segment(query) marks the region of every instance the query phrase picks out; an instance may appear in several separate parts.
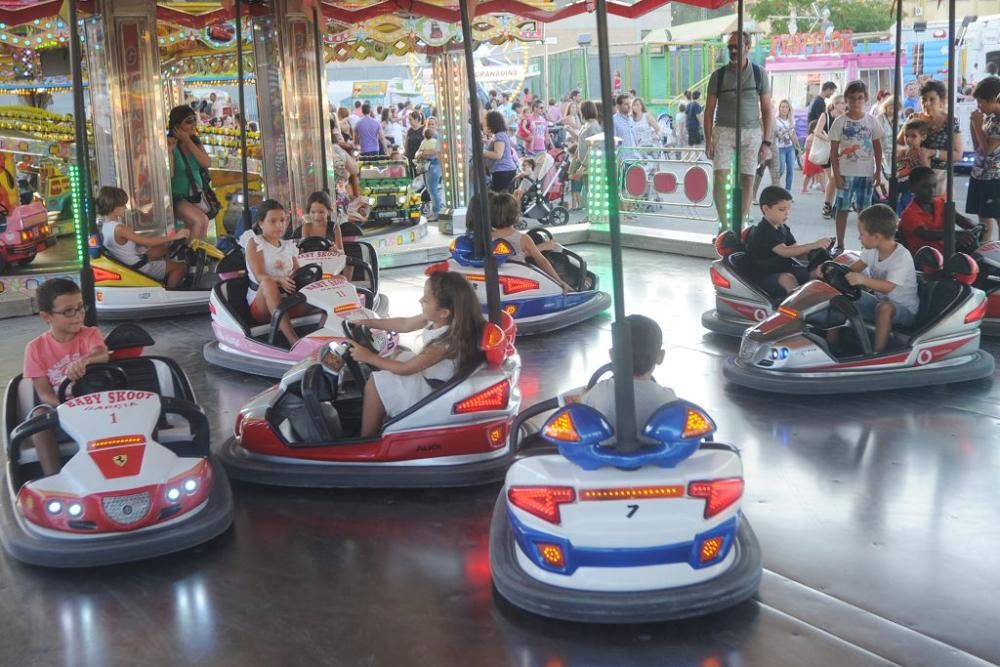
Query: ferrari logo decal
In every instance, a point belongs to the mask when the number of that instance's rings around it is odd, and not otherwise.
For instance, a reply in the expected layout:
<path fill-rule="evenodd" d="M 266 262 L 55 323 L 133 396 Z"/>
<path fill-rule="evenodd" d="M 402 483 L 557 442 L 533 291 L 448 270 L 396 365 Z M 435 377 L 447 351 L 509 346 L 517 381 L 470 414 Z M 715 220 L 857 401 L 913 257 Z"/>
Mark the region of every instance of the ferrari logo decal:
<path fill-rule="evenodd" d="M 125 466 L 128 460 L 128 455 L 124 454 L 118 454 L 113 457 L 113 462 L 120 467 Z"/>

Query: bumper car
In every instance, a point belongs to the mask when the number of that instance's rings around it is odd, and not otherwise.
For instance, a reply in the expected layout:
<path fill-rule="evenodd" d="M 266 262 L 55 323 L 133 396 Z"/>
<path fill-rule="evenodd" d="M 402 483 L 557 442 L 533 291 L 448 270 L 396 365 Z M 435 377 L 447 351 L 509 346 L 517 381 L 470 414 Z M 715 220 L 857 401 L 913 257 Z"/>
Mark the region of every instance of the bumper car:
<path fill-rule="evenodd" d="M 941 271 L 918 273 L 919 310 L 912 328 L 892 330 L 887 351 L 876 354 L 872 349 L 873 326 L 863 320 L 854 305 L 862 290 L 846 282 L 847 267 L 830 261 L 823 265 L 825 281 L 813 280 L 794 291 L 771 316 L 744 332 L 738 356 L 726 360 L 723 369 L 727 381 L 762 391 L 801 394 L 831 394 L 847 392 L 876 391 L 967 381 L 992 376 L 995 359 L 980 348 L 980 325 L 987 311 L 987 295 L 972 286 L 978 278 L 978 267 L 970 256 L 959 253 L 948 260 Z M 827 341 L 827 334 L 833 330 L 841 330 L 836 346 Z M 922 248 L 914 259 L 920 264 L 926 254 Z"/>
<path fill-rule="evenodd" d="M 516 329 L 508 316 L 502 326 L 486 324 L 481 345 L 487 361 L 471 372 L 433 386 L 433 392 L 405 411 L 387 420 L 377 438 L 359 438 L 362 397 L 341 392 L 344 375 L 354 374 L 357 386 L 364 386 L 366 370 L 343 351 L 347 346 L 329 344 L 317 362 L 305 361 L 287 372 L 280 383 L 257 396 L 238 414 L 234 434 L 216 453 L 232 478 L 248 482 L 281 486 L 343 488 L 366 487 L 396 488 L 469 486 L 500 480 L 510 463 L 509 431 L 520 404 L 519 380 L 520 360 L 513 345 Z M 376 350 L 369 332 L 353 326 L 347 326 L 351 339 Z"/>
<path fill-rule="evenodd" d="M 92 567 L 139 560 L 180 551 L 210 540 L 226 530 L 232 522 L 233 501 L 226 474 L 210 455 L 208 423 L 182 370 L 170 359 L 158 357 L 118 357 L 139 351 L 136 343 L 124 341 L 133 350 L 119 350 L 108 364 L 91 365 L 83 379 L 59 387 L 60 397 L 69 398 L 55 409 L 35 407 L 32 382 L 17 376 L 8 384 L 4 401 L 4 476 L 0 499 L 0 543 L 15 559 L 45 567 Z M 56 437 L 64 463 L 60 473 L 43 478 L 30 437 L 47 430 Z M 110 349 L 124 337 L 118 329 L 106 338 Z"/>
<path fill-rule="evenodd" d="M 735 337 L 741 337 L 743 332 L 772 315 L 783 300 L 773 298 L 754 281 L 749 273 L 746 251 L 746 244 L 753 227 L 743 229 L 740 240 L 732 231 L 723 232 L 716 238 L 715 248 L 720 257 L 710 266 L 710 277 L 715 290 L 716 308 L 702 314 L 702 325 L 707 329 L 718 334 Z M 832 260 L 849 266 L 859 259 L 859 254 L 853 251 L 846 251 Z M 826 258 L 822 251 L 813 251 L 809 265 Z"/>
<path fill-rule="evenodd" d="M 1000 241 L 993 241 L 981 245 L 972 255 L 979 265 L 979 275 L 975 286 L 985 292 L 987 296 L 987 304 L 985 316 L 981 325 L 982 334 L 986 336 L 1000 336 L 1000 282 Z"/>
<path fill-rule="evenodd" d="M 297 292 L 285 298 L 268 323 L 258 323 L 252 318 L 246 296 L 250 285 L 246 274 L 223 280 L 213 288 L 209 303 L 215 340 L 206 344 L 202 352 L 208 362 L 225 368 L 278 379 L 295 364 L 314 355 L 329 342 L 343 340 L 343 322 L 350 319 L 384 316 L 388 311 L 388 298 L 378 293 L 378 267 L 374 249 L 367 243 L 351 242 L 342 255 L 323 250 L 300 253 L 299 259 L 300 268 L 296 275 Z M 291 347 L 278 327 L 282 316 L 291 310 L 293 327 L 302 338 Z M 348 264 L 352 269 L 352 282 L 340 275 Z M 303 243 L 307 250 L 314 246 L 305 244 L 323 239 L 307 239 Z M 361 253 L 366 259 L 359 259 L 351 253 Z"/>
<path fill-rule="evenodd" d="M 417 224 L 421 221 L 422 197 L 414 188 L 414 175 L 408 160 L 394 160 L 383 158 L 361 158 L 359 177 L 362 197 L 366 197 L 369 205 L 367 221 L 367 226 L 380 226 L 388 224 Z"/>
<path fill-rule="evenodd" d="M 597 276 L 588 270 L 585 260 L 566 248 L 543 252 L 565 282 L 573 287 L 573 291 L 563 293 L 561 287 L 544 272 L 530 263 L 510 258 L 514 253 L 507 241 L 499 239 L 493 243 L 493 253 L 497 263 L 503 311 L 513 318 L 521 335 L 532 335 L 550 332 L 577 324 L 602 313 L 611 306 L 611 298 L 607 293 L 599 291 Z M 427 271 L 448 270 L 462 274 L 474 287 L 485 310 L 486 305 L 485 276 L 483 272 L 483 260 L 474 257 L 473 240 L 471 236 L 460 236 L 452 242 L 450 260 L 428 267 Z M 535 228 L 530 233 L 537 243 L 553 240 L 546 230 Z"/>
<path fill-rule="evenodd" d="M 11 211 L 4 209 L 0 212 L 0 274 L 14 265 L 24 266 L 33 262 L 37 255 L 55 245 L 57 241 L 56 236 L 49 224 L 47 211 L 41 202 L 29 200 L 29 203 L 19 205 Z"/>
<path fill-rule="evenodd" d="M 756 594 L 763 569 L 758 540 L 740 508 L 744 485 L 741 457 L 736 447 L 712 441 L 715 424 L 701 408 L 680 399 L 661 406 L 641 431 L 646 440 L 636 453 L 624 453 L 613 445 L 613 429 L 599 411 L 581 404 L 563 405 L 558 397 L 522 412 L 511 431 L 518 437 L 524 420 L 555 409 L 539 433 L 528 435 L 507 475 L 493 512 L 490 531 L 490 559 L 493 582 L 498 593 L 513 605 L 542 616 L 583 623 L 633 623 L 667 621 L 712 613 L 740 603 Z"/>
<path fill-rule="evenodd" d="M 127 266 L 110 255 L 104 247 L 99 235 L 92 235 L 89 240 L 97 312 L 101 320 L 137 319 L 205 313 L 210 293 L 217 281 L 216 268 L 223 255 L 221 251 L 202 240 L 174 241 L 170 247 L 169 259 L 185 263 L 189 266 L 187 277 L 177 288 L 169 289 L 161 282 L 141 273 L 138 266 Z"/>

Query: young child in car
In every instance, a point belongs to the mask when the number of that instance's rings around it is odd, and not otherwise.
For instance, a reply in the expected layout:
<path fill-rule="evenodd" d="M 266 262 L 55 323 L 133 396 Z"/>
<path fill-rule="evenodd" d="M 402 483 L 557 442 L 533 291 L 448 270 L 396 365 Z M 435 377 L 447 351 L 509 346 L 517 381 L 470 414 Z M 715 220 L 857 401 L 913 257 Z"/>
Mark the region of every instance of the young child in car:
<path fill-rule="evenodd" d="M 165 282 L 167 288 L 176 288 L 186 276 L 188 268 L 186 264 L 166 259 L 169 244 L 176 240 L 189 238 L 190 230 L 182 229 L 172 236 L 158 236 L 137 234 L 122 222 L 129 198 L 127 193 L 120 188 L 102 185 L 95 200 L 96 222 L 103 238 L 103 244 L 107 251 L 118 261 L 156 280 Z"/>
<path fill-rule="evenodd" d="M 912 192 L 909 181 L 913 169 L 921 166 L 930 167 L 930 160 L 922 149 L 922 143 L 928 139 L 929 125 L 925 120 L 914 119 L 907 122 L 903 131 L 905 144 L 897 149 L 898 160 L 896 173 L 899 192 L 899 198 L 897 204 L 897 211 L 900 212 L 904 210 L 913 198 Z"/>
<path fill-rule="evenodd" d="M 911 253 L 926 245 L 944 251 L 944 210 L 946 201 L 944 196 L 933 196 L 938 177 L 929 166 L 918 166 L 913 168 L 909 175 L 909 187 L 912 193 L 912 200 L 903 211 L 899 225 L 899 231 L 904 244 Z M 973 222 L 956 213 L 955 220 L 957 226 L 962 228 L 956 232 L 957 247 L 964 252 L 974 251 L 979 241 L 971 230 L 975 226 Z"/>
<path fill-rule="evenodd" d="M 433 274 L 425 281 L 423 295 L 420 299 L 421 313 L 412 317 L 375 319 L 355 319 L 352 323 L 402 333 L 420 331 L 423 346 L 419 353 L 400 352 L 393 358 L 384 358 L 366 348 L 349 341 L 354 359 L 378 370 L 371 375 L 364 389 L 361 437 L 376 436 L 381 430 L 384 419 L 401 413 L 431 393 L 433 389 L 428 380 L 450 381 L 456 374 L 473 370 L 483 360 L 479 344 L 484 322 L 479 301 L 472 287 L 462 275 L 454 272 L 442 271 Z"/>
<path fill-rule="evenodd" d="M 873 351 L 879 353 L 885 350 L 892 327 L 907 327 L 913 324 L 919 308 L 916 274 L 911 254 L 905 247 L 894 240 L 898 223 L 896 214 L 890 207 L 883 204 L 876 204 L 861 211 L 858 224 L 859 238 L 864 249 L 859 260 L 850 266 L 851 272 L 846 275 L 847 282 L 854 286 L 866 288 L 872 292 L 863 291 L 856 305 L 863 318 L 875 324 Z"/>
<path fill-rule="evenodd" d="M 793 200 L 791 194 L 780 186 L 771 185 L 765 188 L 758 197 L 763 218 L 750 235 L 747 251 L 751 276 L 772 297 L 781 298 L 817 274 L 815 268 L 811 274 L 806 266 L 796 263 L 795 258 L 804 256 L 816 249 L 827 250 L 831 244 L 830 238 L 822 238 L 807 244 L 798 244 L 787 225 Z"/>
<path fill-rule="evenodd" d="M 636 429 L 639 434 L 656 409 L 677 398 L 673 390 L 656 383 L 652 376 L 656 366 L 663 362 L 664 354 L 662 347 L 662 332 L 656 321 L 641 315 L 630 315 L 626 317 L 630 325 L 632 342 L 633 381 L 635 402 Z M 616 423 L 616 414 L 614 388 L 614 377 L 601 381 L 581 395 L 570 400 L 592 407 L 602 413 L 613 427 Z M 609 350 L 609 356 L 614 351 Z"/>
<path fill-rule="evenodd" d="M 316 237 L 329 239 L 333 243 L 331 250 L 337 252 L 343 252 L 343 235 L 339 224 L 335 221 L 336 207 L 330 195 L 322 190 L 313 193 L 307 198 L 306 207 L 307 214 L 302 223 L 302 239 Z"/>
<path fill-rule="evenodd" d="M 59 405 L 57 390 L 65 379 L 77 380 L 84 375 L 89 364 L 107 362 L 109 358 L 103 337 L 97 328 L 83 325 L 86 308 L 79 285 L 67 279 L 55 278 L 44 282 L 35 292 L 40 316 L 50 329 L 27 344 L 22 374 L 24 378 L 32 380 L 34 391 L 41 404 L 55 407 Z M 55 432 L 50 429 L 33 436 L 33 443 L 44 474 L 51 475 L 58 472 L 60 461 Z"/>
<path fill-rule="evenodd" d="M 493 240 L 504 239 L 508 241 L 515 252 L 515 256 L 521 256 L 527 258 L 559 284 L 564 292 L 572 290 L 568 284 L 564 282 L 550 262 L 542 253 L 543 249 L 550 250 L 556 247 L 545 244 L 541 250 L 529 235 L 516 230 L 515 226 L 520 220 L 520 206 L 514 196 L 507 193 L 499 193 L 492 196 L 490 201 L 491 209 L 491 222 L 493 229 L 492 234 Z"/>
<path fill-rule="evenodd" d="M 261 203 L 257 212 L 258 219 L 253 229 L 255 235 L 247 241 L 246 250 L 247 277 L 251 286 L 247 289 L 247 300 L 252 317 L 258 322 L 268 322 L 284 297 L 283 293 L 290 294 L 296 291 L 292 276 L 299 267 L 297 259 L 298 249 L 294 241 L 283 239 L 287 224 L 287 217 L 283 206 L 275 200 L 269 199 Z M 290 317 L 287 313 L 280 321 L 279 326 L 289 345 L 293 346 L 299 339 L 292 325 Z"/>

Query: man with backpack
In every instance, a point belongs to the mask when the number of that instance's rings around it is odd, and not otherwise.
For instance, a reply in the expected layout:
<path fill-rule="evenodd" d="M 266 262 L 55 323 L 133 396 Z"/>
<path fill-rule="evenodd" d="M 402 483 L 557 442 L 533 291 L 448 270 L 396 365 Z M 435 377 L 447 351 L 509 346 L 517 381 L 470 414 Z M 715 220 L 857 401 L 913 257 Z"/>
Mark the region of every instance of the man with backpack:
<path fill-rule="evenodd" d="M 742 199 L 742 218 L 746 218 L 751 203 L 753 182 L 758 163 L 770 157 L 773 119 L 768 75 L 764 68 L 750 62 L 748 57 L 751 41 L 748 33 L 743 32 L 743 53 L 739 53 L 739 33 L 733 32 L 728 39 L 730 63 L 713 72 L 709 80 L 704 118 L 707 157 L 713 161 L 714 171 L 713 195 L 718 215 L 723 227 L 729 227 L 729 203 L 727 199 L 726 184 L 736 148 L 736 103 L 740 103 L 740 162 L 738 166 L 744 195 Z M 737 71 L 742 77 L 742 97 L 737 100 Z"/>

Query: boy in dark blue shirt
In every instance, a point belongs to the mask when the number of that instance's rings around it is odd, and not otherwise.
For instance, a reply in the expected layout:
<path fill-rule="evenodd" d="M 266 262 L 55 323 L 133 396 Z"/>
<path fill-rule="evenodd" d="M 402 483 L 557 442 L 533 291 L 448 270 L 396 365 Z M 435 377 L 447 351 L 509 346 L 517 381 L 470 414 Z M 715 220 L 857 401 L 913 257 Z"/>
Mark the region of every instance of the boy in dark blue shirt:
<path fill-rule="evenodd" d="M 813 250 L 828 250 L 832 244 L 831 238 L 822 238 L 808 244 L 798 244 L 787 225 L 792 203 L 792 195 L 782 187 L 771 185 L 760 193 L 759 202 L 763 216 L 750 235 L 747 252 L 751 276 L 772 297 L 781 298 L 811 278 L 817 277 L 818 267 L 811 274 L 807 267 L 796 262 L 794 258 L 803 257 Z"/>

